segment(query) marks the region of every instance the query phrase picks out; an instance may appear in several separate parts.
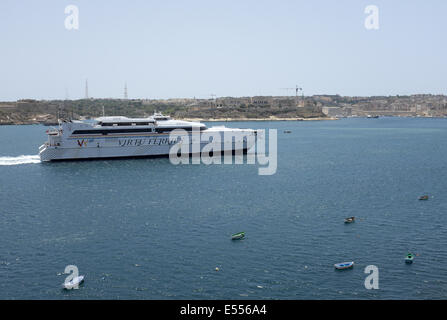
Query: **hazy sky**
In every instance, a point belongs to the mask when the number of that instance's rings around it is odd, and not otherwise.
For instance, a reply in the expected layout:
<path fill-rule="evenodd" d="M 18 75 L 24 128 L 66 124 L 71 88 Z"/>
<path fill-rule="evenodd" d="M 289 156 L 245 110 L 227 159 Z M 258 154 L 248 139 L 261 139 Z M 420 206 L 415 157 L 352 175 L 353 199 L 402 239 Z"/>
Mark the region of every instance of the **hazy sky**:
<path fill-rule="evenodd" d="M 0 0 L 0 100 L 14 100 L 24 98 L 48 99 L 63 98 L 78 99 L 84 96 L 85 79 L 88 79 L 90 96 L 100 98 L 108 97 L 123 98 L 124 82 L 128 85 L 129 98 L 210 97 L 211 93 L 220 96 L 285 95 L 293 93 L 278 88 L 302 86 L 305 94 L 386 95 L 424 93 L 447 94 L 447 0 L 420 1 L 402 0 L 341 0 L 276 1 L 250 0 L 203 1 L 189 0 L 176 1 L 72 0 L 42 0 L 36 1 Z M 364 26 L 366 6 L 371 4 L 379 7 L 379 30 L 367 30 Z M 65 29 L 65 7 L 72 4 L 79 8 L 79 30 Z"/>

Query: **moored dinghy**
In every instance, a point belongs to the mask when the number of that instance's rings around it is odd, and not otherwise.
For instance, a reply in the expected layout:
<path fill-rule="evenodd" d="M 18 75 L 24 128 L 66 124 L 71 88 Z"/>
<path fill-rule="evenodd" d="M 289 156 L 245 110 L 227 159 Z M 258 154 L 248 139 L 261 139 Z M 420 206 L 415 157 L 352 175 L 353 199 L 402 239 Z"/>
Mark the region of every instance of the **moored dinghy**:
<path fill-rule="evenodd" d="M 232 235 L 231 239 L 234 240 L 239 240 L 245 237 L 245 232 L 238 232 L 240 233 L 236 233 Z"/>
<path fill-rule="evenodd" d="M 419 199 L 420 200 L 428 200 L 429 198 L 429 196 L 427 195 L 422 195 L 424 196 L 420 196 Z"/>
<path fill-rule="evenodd" d="M 353 261 L 349 262 L 344 262 L 335 264 L 334 267 L 339 270 L 348 269 L 353 267 L 354 263 Z"/>
<path fill-rule="evenodd" d="M 345 218 L 345 223 L 351 223 L 355 222 L 355 217 L 347 217 L 349 218 Z"/>
<path fill-rule="evenodd" d="M 414 254 L 410 253 L 408 253 L 405 258 L 405 263 L 409 264 L 413 263 L 414 258 Z"/>

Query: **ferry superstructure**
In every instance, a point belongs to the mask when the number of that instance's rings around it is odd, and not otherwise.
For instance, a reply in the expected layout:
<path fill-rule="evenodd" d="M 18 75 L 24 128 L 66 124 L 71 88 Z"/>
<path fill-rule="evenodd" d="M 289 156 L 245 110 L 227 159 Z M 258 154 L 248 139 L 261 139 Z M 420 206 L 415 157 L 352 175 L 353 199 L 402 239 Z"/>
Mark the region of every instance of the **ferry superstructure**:
<path fill-rule="evenodd" d="M 189 153 L 200 152 L 209 141 L 199 141 L 199 148 L 193 148 L 194 134 L 219 135 L 221 143 L 213 148 L 214 151 L 234 151 L 250 149 L 255 144 L 256 130 L 229 128 L 222 126 L 207 128 L 205 124 L 198 122 L 175 120 L 161 114 L 156 114 L 146 118 L 130 118 L 121 116 L 96 118 L 94 122 L 75 120 L 59 121 L 59 127 L 47 130 L 48 140 L 38 148 L 41 161 L 73 160 L 92 159 L 141 157 L 162 156 L 168 156 L 171 149 L 176 143 L 182 143 L 186 140 L 191 145 Z M 176 139 L 172 138 L 171 133 L 183 132 Z"/>

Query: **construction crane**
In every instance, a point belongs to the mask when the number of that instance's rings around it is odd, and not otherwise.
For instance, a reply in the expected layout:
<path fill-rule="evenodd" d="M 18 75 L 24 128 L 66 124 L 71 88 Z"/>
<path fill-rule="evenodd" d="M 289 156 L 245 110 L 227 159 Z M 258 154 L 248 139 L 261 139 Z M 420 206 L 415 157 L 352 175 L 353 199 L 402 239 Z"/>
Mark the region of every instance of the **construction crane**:
<path fill-rule="evenodd" d="M 302 96 L 303 108 L 304 106 L 304 98 L 303 89 L 297 85 L 296 86 L 295 88 L 279 88 L 282 90 L 294 90 L 295 92 L 295 100 L 297 107 L 298 105 L 298 93 L 301 89 Z"/>

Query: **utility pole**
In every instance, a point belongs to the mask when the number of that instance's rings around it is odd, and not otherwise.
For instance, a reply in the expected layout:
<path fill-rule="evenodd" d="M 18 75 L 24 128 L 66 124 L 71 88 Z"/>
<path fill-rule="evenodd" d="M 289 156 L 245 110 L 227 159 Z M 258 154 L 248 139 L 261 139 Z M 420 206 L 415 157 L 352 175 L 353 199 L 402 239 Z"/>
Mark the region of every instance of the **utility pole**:
<path fill-rule="evenodd" d="M 89 98 L 88 85 L 88 79 L 86 79 L 85 84 L 85 99 L 88 99 Z"/>
<path fill-rule="evenodd" d="M 125 82 L 124 91 L 124 99 L 127 100 L 128 98 L 127 83 L 128 82 Z"/>
<path fill-rule="evenodd" d="M 214 101 L 214 105 L 215 107 L 217 103 L 216 98 L 217 96 L 214 94 L 209 95 L 211 96 L 211 97 Z"/>

